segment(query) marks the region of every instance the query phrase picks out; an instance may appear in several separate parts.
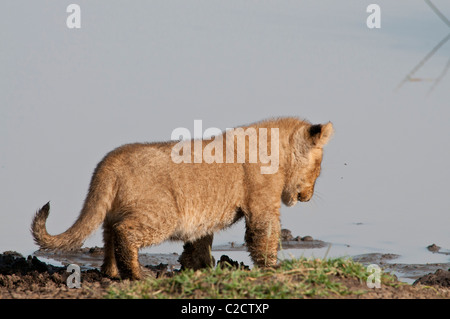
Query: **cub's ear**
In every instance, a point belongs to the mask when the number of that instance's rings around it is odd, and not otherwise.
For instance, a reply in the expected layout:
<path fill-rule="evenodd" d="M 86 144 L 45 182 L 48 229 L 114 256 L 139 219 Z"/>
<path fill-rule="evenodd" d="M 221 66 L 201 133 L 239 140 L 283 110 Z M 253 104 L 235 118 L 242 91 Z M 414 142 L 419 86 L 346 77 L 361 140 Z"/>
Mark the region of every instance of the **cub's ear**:
<path fill-rule="evenodd" d="M 309 138 L 313 147 L 322 147 L 327 144 L 334 132 L 333 126 L 331 122 L 326 123 L 328 124 L 321 124 L 311 125 L 308 130 Z"/>
<path fill-rule="evenodd" d="M 296 149 L 305 154 L 313 147 L 323 147 L 328 142 L 332 135 L 334 131 L 333 126 L 331 122 L 325 124 L 309 125 L 311 124 L 304 125 L 295 132 L 293 136 L 294 144 Z"/>

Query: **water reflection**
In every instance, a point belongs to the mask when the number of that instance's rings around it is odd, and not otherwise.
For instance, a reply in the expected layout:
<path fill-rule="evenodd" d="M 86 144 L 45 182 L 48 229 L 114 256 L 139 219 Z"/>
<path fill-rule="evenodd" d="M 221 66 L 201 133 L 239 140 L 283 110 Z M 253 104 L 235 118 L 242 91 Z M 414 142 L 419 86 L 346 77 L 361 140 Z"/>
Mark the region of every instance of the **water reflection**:
<path fill-rule="evenodd" d="M 447 43 L 450 38 L 450 31 L 449 34 L 442 39 L 432 50 L 428 52 L 422 60 L 411 70 L 397 87 L 396 90 L 400 89 L 406 82 L 433 82 L 433 83 L 428 92 L 428 96 L 432 92 L 445 76 L 447 72 L 450 67 L 450 58 L 440 74 L 435 79 L 413 77 L 416 72 L 438 51 L 440 50 L 445 43 Z M 424 0 L 427 4 L 446 25 L 450 28 L 450 20 L 429 0 Z"/>

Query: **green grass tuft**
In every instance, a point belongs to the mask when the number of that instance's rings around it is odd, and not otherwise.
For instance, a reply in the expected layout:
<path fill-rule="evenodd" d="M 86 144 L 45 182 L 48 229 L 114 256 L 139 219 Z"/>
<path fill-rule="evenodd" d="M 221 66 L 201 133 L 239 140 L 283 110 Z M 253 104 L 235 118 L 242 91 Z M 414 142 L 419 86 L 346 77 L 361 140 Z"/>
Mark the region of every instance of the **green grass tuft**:
<path fill-rule="evenodd" d="M 106 298 L 213 298 L 227 299 L 242 298 L 263 299 L 278 298 L 311 298 L 341 296 L 364 293 L 366 280 L 370 274 L 362 264 L 355 262 L 350 259 L 339 258 L 325 259 L 327 260 L 302 258 L 281 261 L 277 267 L 266 269 L 254 267 L 250 270 L 213 268 L 199 271 L 186 270 L 177 274 L 172 277 L 152 278 L 136 282 L 125 282 L 117 287 L 110 287 Z M 383 285 L 395 285 L 395 279 L 390 275 L 383 273 L 381 279 Z M 350 288 L 342 282 L 349 278 L 361 283 L 361 289 Z"/>

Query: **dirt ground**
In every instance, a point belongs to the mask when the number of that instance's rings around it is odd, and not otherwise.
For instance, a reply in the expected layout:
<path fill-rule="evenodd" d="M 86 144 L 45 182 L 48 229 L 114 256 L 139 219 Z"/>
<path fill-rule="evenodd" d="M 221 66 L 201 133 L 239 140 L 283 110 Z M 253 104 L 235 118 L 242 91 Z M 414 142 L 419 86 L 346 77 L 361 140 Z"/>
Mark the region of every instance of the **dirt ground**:
<path fill-rule="evenodd" d="M 107 293 L 107 289 L 112 285 L 120 285 L 120 282 L 105 277 L 96 269 L 81 270 L 81 288 L 68 288 L 67 279 L 70 274 L 65 267 L 58 267 L 43 262 L 36 256 L 24 257 L 14 252 L 4 252 L 0 257 L 0 299 L 92 299 L 103 298 Z M 353 290 L 367 290 L 367 294 L 350 296 L 350 298 L 450 298 L 450 270 L 439 269 L 434 273 L 424 276 L 416 281 L 413 285 L 403 284 L 396 288 L 384 286 L 378 289 L 368 289 L 366 285 L 352 279 L 338 279 Z M 174 274 L 166 265 L 160 264 L 156 266 L 148 266 L 157 276 Z M 93 258 L 98 257 L 102 254 L 101 249 L 95 248 L 86 248 L 78 254 Z"/>

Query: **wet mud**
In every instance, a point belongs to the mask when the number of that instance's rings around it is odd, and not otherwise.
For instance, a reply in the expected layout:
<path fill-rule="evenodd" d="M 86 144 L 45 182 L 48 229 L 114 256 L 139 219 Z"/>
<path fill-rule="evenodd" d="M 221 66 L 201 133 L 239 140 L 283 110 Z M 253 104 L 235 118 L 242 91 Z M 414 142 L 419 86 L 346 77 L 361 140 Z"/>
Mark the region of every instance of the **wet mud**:
<path fill-rule="evenodd" d="M 450 269 L 447 270 L 439 269 L 434 272 L 436 273 L 431 273 L 427 275 L 421 277 L 414 282 L 414 285 L 420 284 L 430 286 L 450 287 Z"/>
<path fill-rule="evenodd" d="M 0 298 L 71 298 L 103 298 L 110 286 L 120 284 L 119 280 L 113 280 L 102 275 L 99 270 L 103 259 L 103 249 L 99 247 L 91 247 L 69 252 L 59 252 L 37 251 L 31 255 L 26 257 L 11 251 L 0 254 Z M 386 272 L 399 276 L 411 279 L 409 283 L 440 287 L 446 289 L 450 287 L 450 263 L 444 264 L 406 264 L 394 263 L 399 255 L 392 254 L 372 253 L 351 257 L 356 261 L 366 265 L 377 264 Z M 140 263 L 150 270 L 155 277 L 176 275 L 181 266 L 178 260 L 180 255 L 176 253 L 168 254 L 154 254 L 144 253 L 139 256 Z M 283 249 L 296 248 L 322 248 L 330 244 L 316 239 L 309 236 L 293 236 L 288 230 L 283 230 L 280 245 Z M 67 280 L 71 273 L 66 271 L 69 264 L 78 264 L 81 269 L 81 285 L 83 289 L 72 289 L 68 287 Z M 230 267 L 249 270 L 249 266 L 241 262 L 233 260 L 228 255 L 223 255 L 216 264 L 220 267 Z M 213 251 L 247 251 L 244 244 L 230 243 L 226 245 L 213 246 Z M 447 254 L 447 251 L 434 244 L 428 247 L 429 253 L 440 253 Z"/>
<path fill-rule="evenodd" d="M 425 284 L 422 278 L 424 278 L 440 270 L 445 271 L 450 268 L 450 263 L 439 263 L 417 264 L 412 264 L 396 263 L 395 260 L 401 256 L 394 254 L 373 253 L 368 254 L 353 256 L 352 259 L 365 265 L 376 264 L 380 266 L 384 272 L 390 273 L 409 283 L 415 284 L 420 283 Z M 450 287 L 450 285 L 439 285 L 443 287 Z M 442 276 L 441 272 L 438 276 Z"/>
<path fill-rule="evenodd" d="M 45 263 L 41 261 L 35 256 L 24 257 L 16 252 L 4 252 L 0 257 L 0 298 L 78 298 L 101 298 L 105 289 L 113 282 L 107 278 L 103 277 L 98 269 L 91 269 L 83 271 L 81 278 L 81 283 L 86 289 L 70 289 L 67 285 L 67 280 L 70 274 L 65 267 L 60 267 Z"/>

